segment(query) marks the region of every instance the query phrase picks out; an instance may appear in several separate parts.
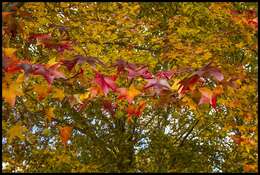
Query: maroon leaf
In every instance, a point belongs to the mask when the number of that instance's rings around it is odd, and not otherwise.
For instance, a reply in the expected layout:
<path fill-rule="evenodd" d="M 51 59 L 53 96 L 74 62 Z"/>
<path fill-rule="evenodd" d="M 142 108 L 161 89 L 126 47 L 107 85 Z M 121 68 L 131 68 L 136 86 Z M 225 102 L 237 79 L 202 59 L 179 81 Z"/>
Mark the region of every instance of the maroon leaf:
<path fill-rule="evenodd" d="M 79 60 L 76 62 L 80 64 L 81 64 L 85 62 L 86 62 L 91 65 L 94 66 L 97 64 L 99 64 L 103 66 L 105 66 L 105 65 L 99 58 L 90 56 L 86 56 L 86 57 L 78 55 L 75 59 Z"/>
<path fill-rule="evenodd" d="M 28 39 L 30 41 L 34 39 L 46 40 L 51 38 L 51 34 L 35 34 L 31 35 Z"/>
<path fill-rule="evenodd" d="M 189 78 L 185 78 L 185 79 L 179 82 L 180 86 L 178 90 L 179 95 L 180 94 L 183 94 L 189 91 L 189 90 L 193 90 L 194 85 L 199 81 L 200 77 L 197 75 L 193 75 L 193 76 Z"/>
<path fill-rule="evenodd" d="M 72 60 L 63 60 L 61 61 L 63 66 L 64 64 L 70 72 L 76 64 L 84 64 L 82 63 L 86 62 L 92 66 L 95 66 L 97 64 L 101 64 L 99 65 L 105 66 L 105 65 L 101 60 L 96 57 L 93 57 L 89 56 L 85 57 L 80 55 L 78 55 Z"/>
<path fill-rule="evenodd" d="M 72 59 L 74 60 L 64 60 L 60 61 L 62 62 L 62 65 L 66 66 L 69 71 L 71 71 L 75 65 L 76 65 L 78 60 L 76 59 Z"/>
<path fill-rule="evenodd" d="M 125 71 L 125 69 L 128 65 L 129 64 L 125 61 L 120 59 L 118 59 L 115 64 L 112 65 L 117 67 L 118 74 L 119 73 L 120 73 L 124 71 Z"/>
<path fill-rule="evenodd" d="M 116 105 L 111 103 L 113 102 L 109 100 L 104 100 L 103 102 L 103 106 L 105 110 L 106 110 L 113 116 L 114 116 L 116 108 Z"/>
<path fill-rule="evenodd" d="M 59 52 L 61 52 L 61 53 L 65 51 L 63 50 L 73 50 L 72 47 L 72 45 L 70 41 L 61 41 L 60 43 L 48 42 L 43 42 L 44 46 L 47 48 L 51 48 L 55 49 Z"/>

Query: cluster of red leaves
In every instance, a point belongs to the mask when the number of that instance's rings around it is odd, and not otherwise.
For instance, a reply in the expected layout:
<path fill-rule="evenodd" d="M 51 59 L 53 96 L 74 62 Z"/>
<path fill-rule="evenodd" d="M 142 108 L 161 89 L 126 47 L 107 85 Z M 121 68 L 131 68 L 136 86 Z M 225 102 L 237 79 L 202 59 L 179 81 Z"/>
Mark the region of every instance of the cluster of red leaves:
<path fill-rule="evenodd" d="M 204 82 L 203 76 L 210 76 L 214 77 L 217 81 L 222 81 L 224 78 L 223 74 L 221 73 L 219 69 L 211 66 L 212 62 L 210 62 L 200 69 L 195 72 L 189 77 L 184 79 L 185 80 L 180 81 L 180 86 L 178 91 L 180 94 L 184 94 L 189 91 L 191 90 L 192 92 L 194 89 L 194 85 L 199 82 Z"/>
<path fill-rule="evenodd" d="M 122 75 L 127 75 L 128 81 L 132 82 L 133 79 L 141 77 L 147 82 L 143 87 L 142 91 L 146 93 L 149 88 L 149 92 L 155 93 L 155 95 L 160 95 L 162 91 L 171 91 L 171 87 L 167 81 L 170 80 L 176 75 L 178 74 L 178 70 L 173 70 L 159 71 L 153 75 L 149 70 L 148 67 L 144 65 L 130 63 L 119 58 L 114 65 L 117 69 L 117 75 L 108 76 L 101 73 L 94 69 L 95 73 L 93 80 L 94 85 L 90 89 L 91 96 L 94 97 L 98 95 L 103 95 L 107 96 L 110 91 L 116 93 L 118 99 L 127 101 L 129 105 L 127 111 L 128 116 L 140 116 L 145 107 L 144 101 L 134 105 L 135 98 L 143 93 L 132 85 L 128 88 L 124 87 L 118 87 L 116 82 L 118 75 Z M 55 79 L 61 78 L 65 78 L 64 74 L 57 69 L 61 66 L 65 66 L 70 71 L 74 68 L 76 64 L 83 64 L 85 62 L 94 67 L 98 65 L 105 67 L 108 66 L 99 59 L 95 57 L 77 55 L 71 60 L 62 60 L 59 62 L 52 65 L 42 64 L 32 64 L 28 61 L 20 60 L 17 59 L 15 54 L 11 56 L 10 55 L 4 55 L 3 60 L 3 70 L 10 73 L 19 72 L 23 70 L 26 76 L 31 75 L 38 75 L 43 76 L 50 85 L 52 84 Z M 204 77 L 213 77 L 218 81 L 222 81 L 224 78 L 219 69 L 211 66 L 211 62 L 206 65 L 195 72 L 189 77 L 179 82 L 180 85 L 178 91 L 181 96 L 190 91 L 194 91 L 195 84 L 199 82 L 204 83 Z M 57 52 L 62 52 L 66 49 L 71 49 L 70 42 L 61 41 L 60 43 L 56 43 L 51 40 L 52 36 L 49 34 L 33 34 L 27 39 L 30 42 L 36 41 L 48 48 L 53 48 L 57 50 Z M 216 100 L 217 94 L 206 88 L 200 88 L 201 98 L 199 104 L 211 104 L 215 109 L 216 105 Z M 116 107 L 110 101 L 104 101 L 103 107 L 114 116 Z"/>

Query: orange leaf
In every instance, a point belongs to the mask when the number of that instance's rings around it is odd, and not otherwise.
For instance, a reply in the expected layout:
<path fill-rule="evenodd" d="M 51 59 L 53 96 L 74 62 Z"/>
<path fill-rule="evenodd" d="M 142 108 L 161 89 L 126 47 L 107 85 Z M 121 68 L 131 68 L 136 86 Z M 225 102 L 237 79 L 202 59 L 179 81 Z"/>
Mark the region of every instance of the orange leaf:
<path fill-rule="evenodd" d="M 217 95 L 221 95 L 223 92 L 223 88 L 220 84 L 220 86 L 217 86 L 213 91 L 214 94 Z"/>
<path fill-rule="evenodd" d="M 129 103 L 133 103 L 132 102 L 136 96 L 140 95 L 142 93 L 138 90 L 133 86 L 131 86 L 128 91 L 126 88 L 119 88 L 117 89 L 119 93 L 120 94 L 118 98 L 121 99 L 126 99 Z"/>
<path fill-rule="evenodd" d="M 63 127 L 59 127 L 60 132 L 60 136 L 63 144 L 66 146 L 67 144 L 67 142 L 71 136 L 72 129 L 73 128 L 69 126 L 65 126 Z"/>
<path fill-rule="evenodd" d="M 257 170 L 257 166 L 256 165 L 248 164 L 244 164 L 243 168 L 244 172 L 256 172 Z"/>
<path fill-rule="evenodd" d="M 51 87 L 44 83 L 39 84 L 41 85 L 38 84 L 34 86 L 33 91 L 35 91 L 37 93 L 38 97 L 38 98 L 40 101 L 44 99 L 47 95 L 48 97 L 49 92 L 51 91 Z"/>
<path fill-rule="evenodd" d="M 103 95 L 103 91 L 102 91 L 101 87 L 97 86 L 98 87 L 92 87 L 89 89 L 91 96 L 91 98 L 96 97 L 98 95 Z"/>

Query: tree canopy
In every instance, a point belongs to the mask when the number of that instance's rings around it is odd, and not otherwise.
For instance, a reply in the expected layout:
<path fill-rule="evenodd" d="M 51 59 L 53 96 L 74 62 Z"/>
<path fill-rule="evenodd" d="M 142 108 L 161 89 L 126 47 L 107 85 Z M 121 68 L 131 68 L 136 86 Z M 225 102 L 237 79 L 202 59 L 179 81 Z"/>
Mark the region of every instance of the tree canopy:
<path fill-rule="evenodd" d="M 175 2 L 167 3 L 147 3 L 136 2 L 122 3 L 51 2 L 3 2 L 2 17 L 2 52 L 2 167 L 4 172 L 257 172 L 258 151 L 257 146 L 257 111 L 258 99 L 257 84 L 258 62 L 257 42 L 258 34 L 257 3 L 236 2 L 210 3 Z"/>

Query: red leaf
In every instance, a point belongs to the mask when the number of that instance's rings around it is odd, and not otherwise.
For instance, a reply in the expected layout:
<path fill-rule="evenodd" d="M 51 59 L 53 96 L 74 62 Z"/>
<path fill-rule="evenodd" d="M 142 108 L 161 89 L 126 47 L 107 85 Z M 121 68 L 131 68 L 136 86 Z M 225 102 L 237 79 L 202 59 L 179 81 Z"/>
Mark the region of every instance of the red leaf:
<path fill-rule="evenodd" d="M 189 91 L 189 90 L 193 90 L 193 87 L 195 84 L 196 83 L 199 81 L 200 77 L 197 75 L 193 75 L 193 76 L 189 78 L 185 78 L 184 80 L 180 81 L 180 86 L 178 92 L 179 94 L 183 94 Z"/>
<path fill-rule="evenodd" d="M 154 88 L 156 94 L 161 94 L 159 93 L 163 90 L 169 90 L 171 88 L 167 80 L 165 79 L 149 79 L 146 81 L 148 81 L 146 85 L 145 84 L 144 89 L 153 88 Z"/>
<path fill-rule="evenodd" d="M 41 75 L 46 79 L 49 84 L 52 84 L 54 80 L 54 79 L 59 78 L 65 78 L 64 74 L 56 70 L 60 67 L 60 63 L 58 63 L 53 65 L 47 69 L 44 65 L 40 64 L 38 64 L 32 65 L 32 70 L 33 68 L 32 74 L 37 75 Z"/>
<path fill-rule="evenodd" d="M 148 68 L 143 66 L 144 67 L 142 67 L 135 69 L 128 66 L 126 69 L 128 72 L 128 78 L 131 79 L 135 78 L 136 77 L 140 76 L 146 79 L 150 79 L 152 78 L 152 74 L 148 71 Z"/>
<path fill-rule="evenodd" d="M 170 78 L 174 75 L 174 71 L 168 70 L 170 71 L 161 71 L 157 72 L 156 76 L 159 78 L 160 78 L 169 79 L 167 80 L 172 79 Z"/>
<path fill-rule="evenodd" d="M 70 41 L 62 41 L 59 43 L 49 42 L 46 41 L 42 42 L 45 47 L 47 48 L 51 48 L 55 49 L 59 52 L 64 52 L 64 50 L 73 50 L 72 47 L 72 45 Z"/>
<path fill-rule="evenodd" d="M 217 108 L 216 107 L 217 96 L 214 93 L 214 92 L 209 89 L 205 87 L 201 88 L 199 90 L 201 94 L 201 98 L 199 102 L 199 105 L 204 104 L 210 104 L 213 108 Z"/>
<path fill-rule="evenodd" d="M 76 64 L 78 60 L 76 59 L 72 59 L 74 60 L 63 60 L 61 61 L 63 66 L 64 64 L 70 72 Z"/>
<path fill-rule="evenodd" d="M 31 35 L 28 39 L 30 41 L 34 39 L 46 40 L 51 38 L 51 34 L 35 34 Z"/>
<path fill-rule="evenodd" d="M 104 100 L 103 103 L 103 107 L 109 112 L 110 112 L 111 115 L 114 116 L 116 108 L 116 105 L 112 104 L 112 101 L 110 100 Z"/>
<path fill-rule="evenodd" d="M 101 64 L 99 65 L 105 66 L 105 65 L 101 60 L 96 57 L 92 57 L 88 56 L 86 57 L 78 55 L 72 60 L 63 60 L 61 61 L 63 65 L 65 65 L 70 72 L 76 64 L 84 64 L 82 63 L 86 62 L 92 66 L 95 66 L 97 64 Z"/>
<path fill-rule="evenodd" d="M 222 73 L 221 73 L 219 69 L 215 68 L 212 68 L 208 70 L 208 73 L 216 79 L 216 80 L 221 81 L 225 78 L 224 77 Z"/>
<path fill-rule="evenodd" d="M 105 77 L 101 74 L 97 72 L 96 73 L 94 81 L 96 83 L 100 86 L 103 91 L 103 92 L 106 96 L 109 91 L 109 89 L 112 89 L 114 91 L 116 90 L 117 86 L 114 79 L 110 77 Z"/>

